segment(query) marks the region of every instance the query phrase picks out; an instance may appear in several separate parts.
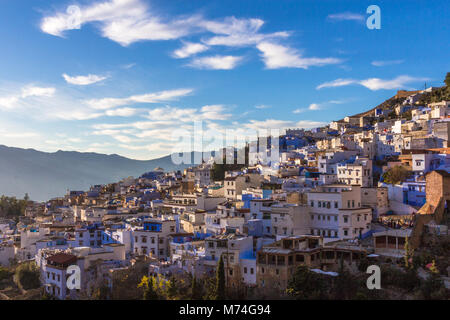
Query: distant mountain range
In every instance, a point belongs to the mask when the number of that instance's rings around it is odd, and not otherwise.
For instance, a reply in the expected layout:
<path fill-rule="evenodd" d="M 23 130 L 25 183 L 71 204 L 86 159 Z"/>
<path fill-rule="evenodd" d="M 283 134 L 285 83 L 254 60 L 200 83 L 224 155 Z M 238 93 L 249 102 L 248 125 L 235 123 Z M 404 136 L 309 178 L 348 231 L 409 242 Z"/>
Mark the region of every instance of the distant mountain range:
<path fill-rule="evenodd" d="M 175 165 L 172 161 L 170 155 L 161 158 L 145 161 L 133 160 L 115 154 L 111 155 L 102 154 L 59 151 L 52 153 L 43 152 L 32 149 L 23 149 L 0 145 L 0 195 L 14 196 L 22 198 L 27 192 L 32 200 L 43 201 L 59 196 L 63 196 L 67 190 L 87 190 L 91 185 L 111 183 L 116 182 L 126 177 L 131 176 L 137 177 L 160 166 L 166 171 L 181 170 L 189 165 Z"/>

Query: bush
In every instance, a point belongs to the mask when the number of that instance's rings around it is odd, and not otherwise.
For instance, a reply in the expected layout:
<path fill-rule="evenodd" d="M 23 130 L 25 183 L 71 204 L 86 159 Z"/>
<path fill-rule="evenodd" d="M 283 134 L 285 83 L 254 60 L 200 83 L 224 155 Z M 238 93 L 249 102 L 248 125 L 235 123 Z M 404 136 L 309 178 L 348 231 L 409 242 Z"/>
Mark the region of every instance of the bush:
<path fill-rule="evenodd" d="M 412 175 L 412 172 L 406 169 L 405 167 L 401 166 L 396 166 L 392 168 L 391 168 L 385 172 L 384 172 L 382 176 L 385 183 L 392 184 L 397 184 L 403 182 Z"/>
<path fill-rule="evenodd" d="M 16 268 L 15 275 L 16 280 L 22 287 L 22 288 L 26 290 L 38 288 L 40 287 L 40 274 L 39 269 L 34 262 L 28 262 L 20 265 Z"/>
<path fill-rule="evenodd" d="M 296 271 L 289 281 L 287 291 L 288 295 L 292 296 L 299 300 L 318 299 L 326 299 L 328 296 L 331 280 L 332 279 L 326 279 L 324 275 L 318 274 L 309 270 L 306 266 L 299 266 Z"/>
<path fill-rule="evenodd" d="M 0 265 L 0 281 L 7 279 L 12 275 L 12 272 L 8 269 L 4 267 L 1 267 Z"/>
<path fill-rule="evenodd" d="M 429 277 L 429 278 L 424 281 L 423 281 L 422 285 L 420 289 L 422 299 L 431 300 L 435 300 L 448 299 L 448 293 L 444 285 L 442 280 L 440 279 L 439 275 L 432 273 Z"/>

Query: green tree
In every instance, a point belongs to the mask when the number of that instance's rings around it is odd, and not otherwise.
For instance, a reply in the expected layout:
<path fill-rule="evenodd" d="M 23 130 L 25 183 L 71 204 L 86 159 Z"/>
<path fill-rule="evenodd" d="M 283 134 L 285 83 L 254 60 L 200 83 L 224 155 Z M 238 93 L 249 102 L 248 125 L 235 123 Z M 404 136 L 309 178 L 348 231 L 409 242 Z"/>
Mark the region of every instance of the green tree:
<path fill-rule="evenodd" d="M 178 293 L 178 288 L 177 286 L 178 284 L 176 279 L 173 275 L 170 280 L 167 281 L 167 295 L 168 299 L 174 299 L 177 297 Z"/>
<path fill-rule="evenodd" d="M 16 268 L 15 273 L 15 278 L 18 283 L 22 286 L 22 288 L 26 290 L 33 289 L 40 287 L 40 273 L 39 269 L 34 262 L 27 262 L 21 264 Z"/>
<path fill-rule="evenodd" d="M 193 278 L 192 276 L 191 291 L 191 298 L 194 300 L 201 300 L 202 298 L 202 294 L 200 286 L 195 276 Z"/>
<path fill-rule="evenodd" d="M 328 296 L 331 281 L 327 281 L 324 276 L 311 271 L 305 266 L 299 266 L 293 275 L 288 282 L 287 290 L 287 294 L 299 300 L 307 300 L 311 299 L 314 300 L 318 299 L 322 300 L 327 298 Z"/>
<path fill-rule="evenodd" d="M 143 277 L 140 284 L 139 282 L 138 288 L 142 288 L 144 289 L 143 296 L 143 300 L 158 300 L 159 297 L 157 293 L 155 280 L 154 277 L 150 277 L 144 276 Z"/>
<path fill-rule="evenodd" d="M 220 257 L 216 272 L 215 296 L 215 300 L 223 300 L 226 298 L 225 285 L 225 273 L 223 257 L 221 255 Z"/>
<path fill-rule="evenodd" d="M 421 294 L 423 299 L 428 300 L 448 299 L 449 298 L 445 287 L 440 277 L 437 273 L 431 273 L 428 278 L 424 281 L 423 282 L 421 288 Z"/>
<path fill-rule="evenodd" d="M 446 77 L 444 81 L 444 82 L 448 88 L 449 86 L 450 88 L 450 72 L 447 72 Z"/>
<path fill-rule="evenodd" d="M 403 166 L 396 166 L 389 169 L 385 172 L 384 172 L 382 176 L 385 183 L 392 184 L 397 184 L 404 181 L 411 176 L 412 172 L 407 169 Z"/>

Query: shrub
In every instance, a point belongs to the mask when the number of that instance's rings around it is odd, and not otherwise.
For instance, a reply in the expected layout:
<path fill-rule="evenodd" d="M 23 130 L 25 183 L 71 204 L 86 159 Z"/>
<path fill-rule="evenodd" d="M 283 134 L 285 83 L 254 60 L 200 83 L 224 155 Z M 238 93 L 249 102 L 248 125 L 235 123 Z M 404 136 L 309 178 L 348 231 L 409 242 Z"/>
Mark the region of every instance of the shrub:
<path fill-rule="evenodd" d="M 22 287 L 22 288 L 26 290 L 33 289 L 40 287 L 40 274 L 39 269 L 34 262 L 28 262 L 20 265 L 16 268 L 15 272 L 15 276 L 16 280 Z"/>

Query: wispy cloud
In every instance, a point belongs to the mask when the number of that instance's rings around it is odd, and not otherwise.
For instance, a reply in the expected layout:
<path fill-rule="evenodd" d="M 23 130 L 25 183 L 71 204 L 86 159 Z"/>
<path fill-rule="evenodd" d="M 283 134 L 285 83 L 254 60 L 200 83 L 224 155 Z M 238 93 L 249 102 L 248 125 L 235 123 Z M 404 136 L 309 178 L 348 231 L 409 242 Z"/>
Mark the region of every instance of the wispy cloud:
<path fill-rule="evenodd" d="M 28 85 L 20 89 L 21 93 L 17 93 L 6 96 L 0 97 L 0 108 L 7 109 L 14 109 L 30 99 L 30 98 L 49 97 L 53 97 L 56 91 L 56 89 L 52 87 L 40 87 L 32 85 Z"/>
<path fill-rule="evenodd" d="M 40 27 L 43 32 L 56 36 L 63 37 L 66 31 L 80 29 L 86 24 L 93 23 L 100 29 L 102 36 L 126 46 L 138 41 L 167 40 L 180 39 L 197 34 L 210 34 L 195 42 L 184 42 L 183 46 L 170 54 L 175 58 L 186 58 L 205 51 L 212 46 L 225 46 L 234 48 L 247 47 L 257 48 L 261 53 L 267 69 L 290 68 L 301 68 L 306 69 L 310 66 L 321 66 L 340 63 L 340 59 L 330 58 L 304 57 L 295 49 L 279 44 L 283 39 L 288 38 L 292 32 L 288 31 L 280 31 L 269 33 L 262 33 L 261 29 L 265 23 L 261 18 L 237 18 L 233 16 L 213 20 L 207 19 L 197 14 L 163 19 L 152 10 L 141 0 L 108 0 L 110 1 L 97 2 L 81 7 L 69 7 L 67 12 L 61 12 L 43 17 Z M 189 65 L 196 68 L 214 70 L 231 70 L 241 61 L 242 57 L 227 55 L 217 55 L 208 57 L 195 58 Z"/>
<path fill-rule="evenodd" d="M 94 74 L 90 74 L 86 76 L 70 76 L 64 73 L 63 75 L 62 75 L 66 82 L 70 84 L 77 85 L 81 85 L 83 86 L 93 84 L 104 80 L 108 78 L 109 77 L 96 75 Z"/>
<path fill-rule="evenodd" d="M 213 56 L 195 58 L 187 65 L 196 68 L 201 69 L 220 70 L 229 70 L 233 69 L 242 61 L 243 57 L 235 56 L 225 56 L 217 55 Z"/>
<path fill-rule="evenodd" d="M 203 52 L 209 49 L 209 47 L 205 45 L 200 43 L 184 42 L 183 47 L 174 51 L 173 56 L 176 58 L 186 58 L 196 54 L 199 53 Z"/>
<path fill-rule="evenodd" d="M 339 13 L 331 14 L 327 16 L 327 19 L 331 21 L 360 21 L 360 22 L 365 20 L 365 16 L 361 14 L 357 13 L 347 12 L 342 12 L 344 13 Z"/>
<path fill-rule="evenodd" d="M 344 79 L 338 78 L 340 79 L 332 80 L 334 81 L 325 82 L 317 86 L 316 89 L 319 89 L 331 87 L 338 87 L 345 86 L 359 82 L 357 80 L 349 79 Z"/>
<path fill-rule="evenodd" d="M 371 62 L 371 64 L 374 66 L 380 67 L 392 65 L 402 64 L 405 61 L 403 60 L 376 60 Z"/>
<path fill-rule="evenodd" d="M 93 99 L 86 101 L 86 104 L 94 109 L 101 110 L 111 109 L 117 107 L 131 104 L 142 103 L 158 103 L 162 102 L 175 100 L 181 97 L 186 96 L 192 93 L 194 91 L 191 89 L 177 89 L 173 90 L 169 90 L 153 93 L 149 93 L 140 95 L 135 95 L 124 98 L 111 98 Z"/>
<path fill-rule="evenodd" d="M 297 128 L 302 128 L 309 129 L 322 126 L 327 124 L 323 122 L 307 120 L 297 121 L 278 120 L 274 119 L 267 119 L 262 121 L 254 120 L 250 120 L 248 123 L 240 124 L 245 128 L 256 130 L 278 129 Z"/>
<path fill-rule="evenodd" d="M 371 78 L 363 80 L 345 79 L 338 79 L 328 82 L 323 83 L 317 86 L 316 89 L 320 89 L 324 88 L 345 86 L 355 84 L 363 86 L 373 91 L 384 89 L 386 90 L 393 89 L 402 89 L 400 88 L 408 89 L 407 84 L 416 82 L 429 80 L 428 78 L 414 77 L 403 75 L 397 77 L 393 79 L 389 79 Z"/>
<path fill-rule="evenodd" d="M 324 108 L 333 104 L 342 104 L 346 102 L 342 100 L 331 100 L 326 102 L 320 103 L 312 103 L 306 108 L 299 108 L 294 110 L 293 113 L 295 114 L 299 114 L 308 111 L 316 111 L 324 109 Z"/>
<path fill-rule="evenodd" d="M 266 68 L 270 69 L 289 68 L 301 68 L 306 69 L 312 66 L 321 66 L 340 63 L 343 60 L 336 58 L 323 58 L 311 57 L 307 58 L 302 56 L 297 50 L 277 44 L 268 42 L 264 42 L 257 45 L 258 50 L 260 50 L 262 54 L 261 55 L 265 64 Z"/>
<path fill-rule="evenodd" d="M 21 97 L 23 98 L 32 97 L 51 97 L 55 94 L 56 90 L 55 88 L 51 87 L 45 87 L 27 86 L 22 89 L 22 93 Z"/>
<path fill-rule="evenodd" d="M 190 33 L 192 28 L 192 22 L 198 18 L 192 17 L 185 19 L 176 19 L 168 21 L 164 21 L 156 15 L 152 15 L 146 4 L 139 0 L 111 0 L 109 1 L 97 2 L 92 4 L 80 7 L 68 7 L 67 12 L 61 12 L 43 18 L 40 26 L 42 31 L 49 34 L 62 37 L 66 31 L 80 29 L 84 24 L 91 23 L 96 23 L 99 27 L 103 36 L 121 44 L 127 46 L 134 42 L 145 40 L 166 40 L 177 39 Z"/>
<path fill-rule="evenodd" d="M 267 105 L 258 105 L 254 107 L 257 109 L 268 109 L 272 107 L 268 105 Z"/>

